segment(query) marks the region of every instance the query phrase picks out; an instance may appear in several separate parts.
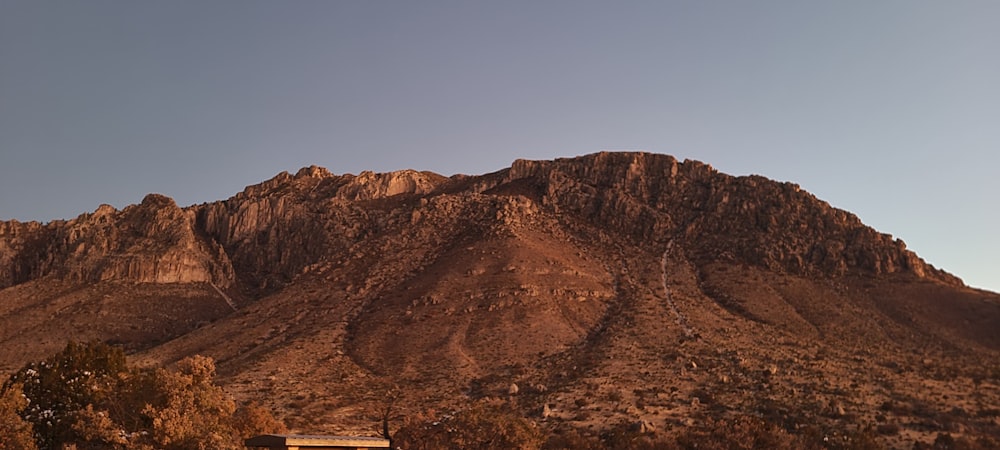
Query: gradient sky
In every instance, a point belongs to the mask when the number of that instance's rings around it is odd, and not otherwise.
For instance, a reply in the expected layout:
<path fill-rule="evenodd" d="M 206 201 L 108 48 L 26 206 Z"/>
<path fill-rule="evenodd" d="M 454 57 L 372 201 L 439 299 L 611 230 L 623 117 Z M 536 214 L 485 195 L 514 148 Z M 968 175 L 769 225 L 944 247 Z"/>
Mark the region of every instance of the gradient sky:
<path fill-rule="evenodd" d="M 867 224 L 902 239 L 926 260 L 963 278 L 968 284 L 1000 292 L 1000 175 L 1000 2 L 994 0 L 718 1 L 591 2 L 585 1 L 353 1 L 172 1 L 166 2 L 1 0 L 0 5 L 0 220 L 48 220 L 74 217 L 107 202 L 121 209 L 153 191 L 172 196 L 181 206 L 226 198 L 277 173 L 316 163 L 338 174 L 413 168 L 446 174 L 491 172 L 508 166 L 516 158 L 549 159 L 609 150 L 644 150 L 700 160 L 733 175 L 757 174 L 797 184 L 835 206 L 854 212 Z"/>

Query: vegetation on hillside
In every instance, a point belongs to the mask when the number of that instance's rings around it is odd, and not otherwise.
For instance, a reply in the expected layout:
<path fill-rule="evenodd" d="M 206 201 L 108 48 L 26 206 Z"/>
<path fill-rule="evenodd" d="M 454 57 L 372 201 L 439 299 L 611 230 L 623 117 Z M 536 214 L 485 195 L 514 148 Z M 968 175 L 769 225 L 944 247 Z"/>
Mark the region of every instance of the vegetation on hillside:
<path fill-rule="evenodd" d="M 556 425 L 546 428 L 526 418 L 506 403 L 493 400 L 481 400 L 468 408 L 433 418 L 419 416 L 404 418 L 403 424 L 392 436 L 393 448 L 411 450 L 466 449 L 605 450 L 878 450 L 889 448 L 879 439 L 880 431 L 869 427 L 838 431 L 805 425 L 801 430 L 791 431 L 777 424 L 756 416 L 738 416 L 723 420 L 708 420 L 699 425 L 683 427 L 659 433 L 645 430 L 638 424 L 624 422 L 598 433 Z M 913 443 L 914 450 L 1000 450 L 1000 442 L 988 437 L 970 438 L 941 433 L 932 444 Z"/>
<path fill-rule="evenodd" d="M 0 396 L 0 450 L 37 450 L 33 437 L 33 428 L 31 423 L 24 420 L 19 414 L 26 409 L 28 403 L 22 392 L 20 385 L 15 384 L 4 388 Z"/>
<path fill-rule="evenodd" d="M 0 449 L 60 449 L 65 444 L 75 444 L 77 449 L 115 449 L 214 450 L 243 449 L 243 438 L 257 434 L 284 431 L 284 425 L 261 408 L 254 405 L 239 406 L 213 381 L 216 366 L 211 358 L 198 356 L 182 359 L 174 369 L 144 369 L 128 366 L 122 349 L 97 342 L 68 344 L 61 352 L 40 362 L 28 364 L 9 378 L 0 389 Z"/>
<path fill-rule="evenodd" d="M 139 368 L 128 365 L 122 349 L 97 342 L 68 344 L 62 351 L 42 361 L 26 365 L 0 386 L 0 450 L 58 450 L 71 443 L 78 450 L 243 450 L 243 439 L 257 434 L 286 432 L 286 427 L 267 410 L 253 403 L 238 407 L 232 398 L 214 383 L 215 365 L 211 357 L 195 356 L 180 360 L 172 370 Z M 841 450 L 874 450 L 884 448 L 877 438 L 883 429 L 860 428 L 845 433 L 807 425 L 795 431 L 756 416 L 737 416 L 724 420 L 708 420 L 700 424 L 656 433 L 634 423 L 622 423 L 597 433 L 551 423 L 544 426 L 525 417 L 513 404 L 492 398 L 480 399 L 467 408 L 437 417 L 425 414 L 406 417 L 396 414 L 393 397 L 381 416 L 383 436 L 392 439 L 393 448 L 420 450 L 457 448 L 563 450 L 575 449 L 652 450 L 828 449 Z M 998 441 L 985 437 L 970 439 L 941 433 L 933 444 L 916 443 L 913 449 L 999 449 Z M 389 421 L 401 420 L 400 425 L 390 436 Z"/>
<path fill-rule="evenodd" d="M 393 437 L 393 446 L 410 450 L 429 450 L 451 448 L 463 448 L 489 450 L 499 450 L 517 448 L 527 450 L 538 450 L 543 442 L 543 433 L 535 425 L 515 412 L 500 405 L 480 402 L 465 410 L 447 415 L 437 420 L 409 419 Z"/>

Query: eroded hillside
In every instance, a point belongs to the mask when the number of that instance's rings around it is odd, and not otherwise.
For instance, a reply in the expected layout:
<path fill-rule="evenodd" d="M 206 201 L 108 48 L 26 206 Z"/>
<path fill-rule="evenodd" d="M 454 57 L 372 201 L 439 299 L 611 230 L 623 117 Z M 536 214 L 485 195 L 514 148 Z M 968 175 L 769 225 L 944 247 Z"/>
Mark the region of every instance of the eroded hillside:
<path fill-rule="evenodd" d="M 0 223 L 0 365 L 8 371 L 49 354 L 67 339 L 98 339 L 124 343 L 144 364 L 167 364 L 197 352 L 216 358 L 226 388 L 240 399 L 261 398 L 300 432 L 368 432 L 373 426 L 372 412 L 391 390 L 400 392 L 403 413 L 453 410 L 481 397 L 507 398 L 546 428 L 574 427 L 593 432 L 625 420 L 665 433 L 712 419 L 744 414 L 763 416 L 792 430 L 808 422 L 834 430 L 881 423 L 898 426 L 882 439 L 905 449 L 942 431 L 995 436 L 1000 428 L 995 410 L 1000 401 L 1000 295 L 966 288 L 956 277 L 929 265 L 899 242 L 788 183 L 719 173 L 706 164 L 646 153 L 604 153 L 552 161 L 515 161 L 510 168 L 480 176 L 444 176 L 416 171 L 338 176 L 316 166 L 280 175 L 224 201 L 182 208 L 156 194 L 119 212 L 108 206 L 65 223 Z"/>

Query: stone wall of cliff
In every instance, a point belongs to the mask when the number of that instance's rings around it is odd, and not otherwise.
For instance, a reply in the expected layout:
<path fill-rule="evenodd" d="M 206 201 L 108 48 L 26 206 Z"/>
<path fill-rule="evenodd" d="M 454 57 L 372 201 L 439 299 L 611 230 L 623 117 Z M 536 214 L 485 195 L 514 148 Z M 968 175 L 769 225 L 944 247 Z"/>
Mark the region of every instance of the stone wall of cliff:
<path fill-rule="evenodd" d="M 282 173 L 268 181 L 247 188 L 239 194 L 227 200 L 193 207 L 198 228 L 225 249 L 242 280 L 254 288 L 268 289 L 288 282 L 306 267 L 323 261 L 334 262 L 347 256 L 352 246 L 384 229 L 391 213 L 410 215 L 407 204 L 394 205 L 380 201 L 391 197 L 405 198 L 427 194 L 449 179 L 432 173 L 408 170 L 386 173 L 363 172 L 358 175 L 334 175 L 325 169 L 313 166 L 299 170 L 295 175 Z"/>
<path fill-rule="evenodd" d="M 150 193 L 142 202 L 119 211 L 105 204 L 93 212 L 68 221 L 54 221 L 47 224 L 7 222 L 0 226 L 0 288 L 34 279 L 49 276 L 84 282 L 115 281 L 150 283 L 212 282 L 221 287 L 229 286 L 234 277 L 233 270 L 222 247 L 199 236 L 194 227 L 193 214 L 180 209 L 170 198 Z"/>
<path fill-rule="evenodd" d="M 578 158 L 549 161 L 516 161 L 509 170 L 506 181 L 530 178 L 542 181 L 545 204 L 556 210 L 578 215 L 610 230 L 620 230 L 637 241 L 660 246 L 671 240 L 682 244 L 693 258 L 704 260 L 732 260 L 795 273 L 812 273 L 838 276 L 853 272 L 880 274 L 904 272 L 954 285 L 962 285 L 961 280 L 931 266 L 907 249 L 904 242 L 865 226 L 854 214 L 832 207 L 791 183 L 781 183 L 758 176 L 735 177 L 718 172 L 707 164 L 688 160 L 681 162 L 670 156 L 642 153 L 599 153 Z"/>
<path fill-rule="evenodd" d="M 153 194 L 119 212 L 108 205 L 72 220 L 47 223 L 0 222 L 0 288 L 49 275 L 82 281 L 114 280 L 147 283 L 212 282 L 221 287 L 237 282 L 252 289 L 268 289 L 286 284 L 313 264 L 345 261 L 359 244 L 385 233 L 448 236 L 459 231 L 432 231 L 435 226 L 467 230 L 489 230 L 497 224 L 502 228 L 535 214 L 574 218 L 648 248 L 665 248 L 668 242 L 679 244 L 694 261 L 734 261 L 792 273 L 838 276 L 852 273 L 879 274 L 908 273 L 959 286 L 962 281 L 925 263 L 898 240 L 867 227 L 853 214 L 834 208 L 791 183 L 780 183 L 758 176 L 735 177 L 717 172 L 708 164 L 648 153 L 602 153 L 551 161 L 516 160 L 510 168 L 484 176 L 447 178 L 429 172 L 405 171 L 338 175 L 312 165 L 292 175 L 285 172 L 225 200 L 181 209 L 170 198 Z M 505 199 L 524 197 L 531 208 L 512 208 Z"/>

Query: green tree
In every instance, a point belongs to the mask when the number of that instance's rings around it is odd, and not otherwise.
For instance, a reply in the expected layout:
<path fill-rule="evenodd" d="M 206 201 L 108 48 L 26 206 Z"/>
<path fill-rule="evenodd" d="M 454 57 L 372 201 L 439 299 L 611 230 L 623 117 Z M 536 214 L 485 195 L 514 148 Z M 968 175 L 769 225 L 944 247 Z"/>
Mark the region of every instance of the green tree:
<path fill-rule="evenodd" d="M 65 443 L 74 443 L 79 450 L 214 450 L 243 449 L 242 440 L 250 435 L 285 431 L 284 425 L 264 409 L 254 404 L 237 409 L 234 400 L 214 383 L 215 365 L 211 357 L 195 356 L 177 362 L 176 369 L 140 369 L 127 366 L 122 350 L 98 343 L 77 344 L 73 343 L 57 354 L 41 362 L 27 365 L 4 383 L 0 399 L 0 449 L 59 449 Z"/>
<path fill-rule="evenodd" d="M 76 414 L 75 429 L 79 438 L 77 442 L 79 450 L 153 448 L 160 450 L 212 450 L 243 449 L 242 440 L 252 435 L 286 431 L 285 426 L 266 410 L 254 404 L 237 409 L 232 398 L 214 383 L 215 369 L 214 361 L 210 357 L 194 356 L 178 361 L 176 369 L 133 370 L 119 379 L 117 395 L 105 397 L 105 403 L 86 408 Z"/>
<path fill-rule="evenodd" d="M 113 391 L 119 374 L 127 370 L 124 353 L 121 349 L 95 341 L 87 343 L 69 343 L 62 351 L 43 361 L 29 364 L 14 374 L 4 383 L 3 390 L 7 391 L 12 385 L 21 385 L 28 404 L 21 413 L 22 418 L 33 425 L 35 439 L 42 450 L 58 448 L 62 443 L 75 441 L 78 437 L 72 426 L 75 419 L 74 414 L 92 404 L 101 403 L 104 396 Z"/>

